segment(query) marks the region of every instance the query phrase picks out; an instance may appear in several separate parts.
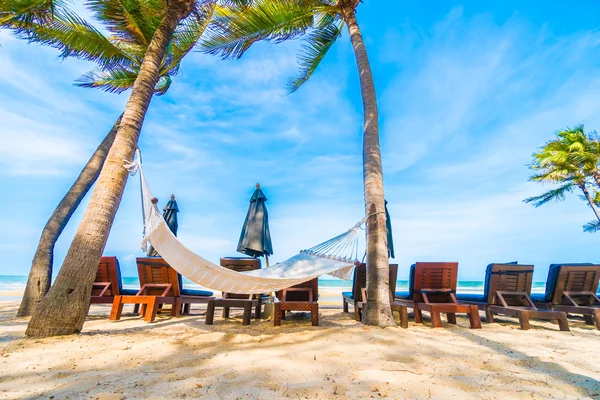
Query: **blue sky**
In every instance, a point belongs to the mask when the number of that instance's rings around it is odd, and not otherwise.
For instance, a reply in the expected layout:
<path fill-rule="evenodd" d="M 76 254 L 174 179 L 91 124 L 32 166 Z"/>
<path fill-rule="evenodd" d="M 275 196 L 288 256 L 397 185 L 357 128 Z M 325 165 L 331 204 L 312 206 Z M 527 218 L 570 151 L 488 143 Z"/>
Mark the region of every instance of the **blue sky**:
<path fill-rule="evenodd" d="M 459 261 L 460 279 L 480 279 L 488 262 L 519 261 L 536 265 L 536 280 L 544 280 L 550 262 L 600 262 L 597 252 L 599 236 L 583 233 L 581 226 L 594 216 L 577 196 L 537 209 L 521 201 L 547 188 L 527 182 L 530 155 L 557 130 L 583 122 L 588 130 L 600 127 L 600 59 L 599 4 L 582 0 L 576 5 L 557 1 L 385 2 L 366 1 L 359 7 L 358 16 L 372 63 L 381 114 L 380 124 L 386 195 L 393 224 L 396 255 L 401 280 L 413 261 Z M 215 262 L 222 256 L 234 256 L 239 233 L 255 183 L 260 182 L 267 196 L 276 262 L 348 229 L 363 216 L 361 153 L 362 112 L 356 67 L 346 31 L 309 83 L 292 95 L 285 95 L 285 82 L 295 74 L 298 43 L 255 46 L 242 60 L 227 62 L 196 52 L 187 58 L 167 95 L 153 99 L 140 139 L 147 178 L 162 207 L 173 192 L 179 203 L 179 237 L 184 244 Z M 122 110 L 129 94 L 115 95 L 73 86 L 74 80 L 92 66 L 79 60 L 58 60 L 56 51 L 19 41 L 0 31 L 0 185 L 3 205 L 0 217 L 0 274 L 27 275 L 43 224 Z M 129 181 L 104 254 L 118 255 L 125 275 L 134 275 L 142 229 L 138 179 Z M 57 244 L 55 264 L 59 268 L 85 207 L 83 203 Z"/>

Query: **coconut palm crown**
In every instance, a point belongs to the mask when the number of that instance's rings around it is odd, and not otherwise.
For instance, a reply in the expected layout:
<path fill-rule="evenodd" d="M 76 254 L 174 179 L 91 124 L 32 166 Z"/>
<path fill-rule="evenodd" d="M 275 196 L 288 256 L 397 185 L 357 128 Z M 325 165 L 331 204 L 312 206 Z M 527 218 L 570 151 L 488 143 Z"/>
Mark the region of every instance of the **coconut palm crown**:
<path fill-rule="evenodd" d="M 568 128 L 556 133 L 557 138 L 548 142 L 537 152 L 533 154 L 533 161 L 529 168 L 537 172 L 528 179 L 534 182 L 560 184 L 557 188 L 549 190 L 541 195 L 528 198 L 523 201 L 538 207 L 554 200 L 564 200 L 568 194 L 579 188 L 583 194 L 583 198 L 593 210 L 596 219 L 584 225 L 584 232 L 595 232 L 600 230 L 600 211 L 597 206 L 600 201 L 600 174 L 598 170 L 598 165 L 600 161 L 600 136 L 595 132 L 585 133 L 583 125 L 579 125 L 572 129 Z"/>

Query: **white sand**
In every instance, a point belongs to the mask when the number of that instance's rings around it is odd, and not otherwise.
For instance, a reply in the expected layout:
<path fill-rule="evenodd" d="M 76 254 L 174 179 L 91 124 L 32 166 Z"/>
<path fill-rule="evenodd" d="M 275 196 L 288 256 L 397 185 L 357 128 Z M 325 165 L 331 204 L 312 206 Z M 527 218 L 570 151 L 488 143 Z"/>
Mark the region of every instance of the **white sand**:
<path fill-rule="evenodd" d="M 366 398 L 455 399 L 546 399 L 550 398 L 571 399 L 600 398 L 600 332 L 576 319 L 571 320 L 571 332 L 561 332 L 551 323 L 533 321 L 531 331 L 519 331 L 516 319 L 505 318 L 480 330 L 469 330 L 466 318 L 458 318 L 458 325 L 433 330 L 427 322 L 420 326 L 411 321 L 408 329 L 392 328 L 384 329 L 364 327 L 339 310 L 325 309 L 321 311 L 321 327 L 311 327 L 309 321 L 289 320 L 276 329 L 269 321 L 253 322 L 251 326 L 242 327 L 240 317 L 227 321 L 217 318 L 214 326 L 204 326 L 204 307 L 195 306 L 196 315 L 180 318 L 159 316 L 155 324 L 147 324 L 127 312 L 119 323 L 107 321 L 109 306 L 94 306 L 81 335 L 35 340 L 24 338 L 27 319 L 13 319 L 19 302 L 0 302 L 0 399 L 44 398 L 65 399 L 183 398 L 230 399 L 282 398 L 319 399 Z"/>

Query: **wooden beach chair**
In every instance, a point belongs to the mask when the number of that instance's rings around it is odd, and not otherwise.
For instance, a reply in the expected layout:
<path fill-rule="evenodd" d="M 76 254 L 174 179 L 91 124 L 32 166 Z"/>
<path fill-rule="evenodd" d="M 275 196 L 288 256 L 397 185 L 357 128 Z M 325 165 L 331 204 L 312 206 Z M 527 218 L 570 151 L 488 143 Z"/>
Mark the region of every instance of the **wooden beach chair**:
<path fill-rule="evenodd" d="M 119 320 L 121 315 L 124 304 L 130 304 L 141 305 L 141 314 L 146 322 L 154 322 L 157 313 L 164 304 L 171 304 L 171 315 L 177 317 L 181 314 L 182 307 L 189 312 L 189 305 L 193 303 L 206 303 L 215 297 L 208 296 L 211 292 L 188 290 L 182 290 L 182 278 L 164 259 L 157 257 L 149 257 L 145 258 L 136 258 L 141 289 L 135 295 L 115 296 L 109 320 Z"/>
<path fill-rule="evenodd" d="M 135 295 L 138 290 L 130 289 L 124 289 L 122 286 L 121 273 L 119 263 L 116 257 L 112 256 L 103 256 L 100 260 L 95 280 L 92 287 L 91 300 L 91 304 L 109 304 L 113 303 L 114 297 L 118 295 Z"/>
<path fill-rule="evenodd" d="M 433 328 L 442 327 L 440 314 L 446 312 L 448 323 L 456 324 L 456 313 L 468 313 L 471 329 L 481 329 L 481 323 L 477 305 L 459 304 L 455 296 L 457 281 L 458 262 L 419 262 L 411 266 L 409 282 L 409 292 L 405 297 L 397 293 L 394 303 L 401 306 L 405 306 L 414 310 L 415 322 L 422 323 L 422 311 L 430 312 Z"/>
<path fill-rule="evenodd" d="M 355 320 L 360 321 L 358 305 L 362 300 L 362 289 L 366 287 L 366 264 L 363 263 L 355 267 L 353 274 L 352 285 L 352 292 L 342 292 L 343 302 L 343 312 L 349 313 L 349 304 L 353 304 L 354 316 Z M 391 293 L 395 293 L 396 287 L 397 274 L 398 264 L 390 264 L 389 266 L 390 270 L 389 281 Z"/>
<path fill-rule="evenodd" d="M 390 290 L 390 304 L 392 312 L 398 312 L 399 314 L 400 327 L 404 328 L 408 328 L 408 317 L 407 306 L 403 305 L 398 302 L 394 301 L 394 292 Z M 365 308 L 367 300 L 366 288 L 361 288 L 361 301 L 356 304 L 358 312 L 358 320 L 356 321 L 361 321 L 362 317 L 362 313 Z"/>
<path fill-rule="evenodd" d="M 546 286 L 545 294 L 535 295 L 531 296 L 535 303 L 553 310 L 560 311 L 571 314 L 583 315 L 586 324 L 595 326 L 600 331 L 600 300 L 597 293 L 600 277 L 600 265 L 590 264 L 554 264 L 550 266 Z"/>
<path fill-rule="evenodd" d="M 457 294 L 456 298 L 460 303 L 477 305 L 479 309 L 485 311 L 486 322 L 494 323 L 494 314 L 505 315 L 518 318 L 520 323 L 521 329 L 526 330 L 530 329 L 529 318 L 554 321 L 558 321 L 561 331 L 569 331 L 568 321 L 564 312 L 539 309 L 531 299 L 531 293 L 533 274 L 534 269 L 533 265 L 517 265 L 516 263 L 502 264 L 495 263 L 487 266 L 486 271 L 484 290 L 484 295 L 464 294 Z"/>
<path fill-rule="evenodd" d="M 262 304 L 269 298 L 262 295 L 253 295 L 230 293 L 222 292 L 222 299 L 216 299 L 208 301 L 205 324 L 212 325 L 214 321 L 214 313 L 216 307 L 223 307 L 223 318 L 229 318 L 229 314 L 230 308 L 243 308 L 243 325 L 249 325 L 250 323 L 252 308 L 255 308 L 255 319 L 261 319 Z M 260 269 L 261 265 L 260 259 L 244 257 L 230 257 L 226 258 L 221 258 L 220 263 L 221 266 L 238 272 L 242 272 Z"/>
<path fill-rule="evenodd" d="M 318 277 L 311 280 L 294 286 L 277 292 L 276 296 L 280 301 L 274 303 L 274 326 L 281 326 L 281 320 L 285 318 L 286 311 L 307 311 L 311 313 L 312 326 L 318 326 L 319 317 L 318 294 Z"/>

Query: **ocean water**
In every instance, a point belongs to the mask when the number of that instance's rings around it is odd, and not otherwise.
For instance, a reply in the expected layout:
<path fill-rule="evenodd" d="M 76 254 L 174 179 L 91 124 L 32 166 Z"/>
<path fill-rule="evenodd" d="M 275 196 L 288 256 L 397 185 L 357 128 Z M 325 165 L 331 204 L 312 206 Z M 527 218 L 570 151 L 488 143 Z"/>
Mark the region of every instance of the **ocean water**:
<path fill-rule="evenodd" d="M 0 291 L 24 290 L 27 280 L 27 276 L 22 276 L 0 275 Z M 465 293 L 482 294 L 484 290 L 484 281 L 458 281 L 457 293 Z M 319 286 L 323 288 L 340 289 L 346 291 L 351 290 L 351 281 L 336 280 L 328 279 L 319 279 Z M 137 277 L 123 277 L 123 287 L 133 289 L 139 288 L 139 281 Z M 544 293 L 545 282 L 534 282 L 532 288 L 532 293 Z M 408 291 L 408 280 L 398 280 L 396 286 L 396 291 Z M 202 287 L 184 278 L 184 286 L 193 289 Z"/>

